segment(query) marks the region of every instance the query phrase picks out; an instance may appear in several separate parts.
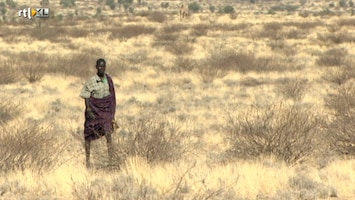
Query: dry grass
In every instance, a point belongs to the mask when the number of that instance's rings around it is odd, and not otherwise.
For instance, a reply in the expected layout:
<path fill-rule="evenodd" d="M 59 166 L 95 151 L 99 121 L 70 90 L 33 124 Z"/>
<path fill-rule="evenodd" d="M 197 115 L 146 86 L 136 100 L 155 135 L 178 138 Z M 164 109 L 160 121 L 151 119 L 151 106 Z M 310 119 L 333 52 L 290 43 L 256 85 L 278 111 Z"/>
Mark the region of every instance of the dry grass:
<path fill-rule="evenodd" d="M 1 154 L 0 167 L 2 172 L 7 173 L 10 171 L 25 170 L 31 169 L 39 173 L 46 171 L 46 172 L 54 170 L 65 162 L 61 157 L 65 152 L 67 143 L 63 140 L 48 127 L 32 120 L 31 122 L 18 123 L 17 125 L 6 125 L 2 124 L 1 129 L 2 134 L 0 138 L 2 142 L 0 153 Z"/>
<path fill-rule="evenodd" d="M 284 103 L 268 105 L 264 107 L 257 106 L 249 108 L 244 114 L 234 115 L 235 111 L 231 110 L 228 114 L 227 125 L 225 128 L 226 132 L 229 136 L 229 140 L 231 147 L 228 151 L 232 156 L 247 159 L 254 158 L 262 155 L 266 156 L 271 155 L 290 164 L 294 164 L 302 160 L 307 159 L 319 148 L 319 133 L 320 119 L 308 108 L 301 108 L 295 105 L 288 105 Z"/>
<path fill-rule="evenodd" d="M 61 9 L 51 2 L 55 17 L 41 22 L 41 33 L 35 34 L 38 21 L 9 17 L 1 23 L 0 39 L 2 64 L 0 70 L 7 75 L 1 77 L 0 98 L 5 99 L 16 97 L 16 101 L 9 99 L 0 104 L 1 133 L 0 164 L 5 171 L 0 177 L 0 199 L 276 199 L 353 199 L 355 179 L 353 152 L 353 62 L 352 35 L 350 13 L 337 8 L 327 10 L 328 4 L 319 2 L 301 7 L 289 16 L 283 10 L 270 15 L 264 12 L 281 2 L 267 2 L 262 9 L 260 3 L 231 3 L 238 8 L 236 18 L 220 13 L 197 13 L 181 21 L 172 3 L 166 11 L 161 11 L 159 2 L 145 2 L 132 14 L 103 9 L 101 17 L 83 16 L 85 12 L 94 14 L 97 1 L 87 1 L 84 6 L 77 0 L 78 15 L 70 19 L 71 9 Z M 93 142 L 94 169 L 86 169 L 82 135 L 84 103 L 78 96 L 83 82 L 95 72 L 95 60 L 100 57 L 106 58 L 109 72 L 114 79 L 118 103 L 116 117 L 121 128 L 113 134 L 115 149 L 115 164 L 120 165 L 120 170 L 106 168 L 106 142 L 104 138 Z M 45 69 L 34 68 L 21 71 L 24 66 L 41 66 L 41 62 L 45 62 Z M 295 13 L 307 11 L 310 16 L 303 18 Z M 285 100 L 280 105 L 280 91 Z M 152 11 L 143 11 L 152 4 Z M 29 58 L 30 52 L 36 52 L 33 57 Z M 208 5 L 201 3 L 205 10 Z"/>

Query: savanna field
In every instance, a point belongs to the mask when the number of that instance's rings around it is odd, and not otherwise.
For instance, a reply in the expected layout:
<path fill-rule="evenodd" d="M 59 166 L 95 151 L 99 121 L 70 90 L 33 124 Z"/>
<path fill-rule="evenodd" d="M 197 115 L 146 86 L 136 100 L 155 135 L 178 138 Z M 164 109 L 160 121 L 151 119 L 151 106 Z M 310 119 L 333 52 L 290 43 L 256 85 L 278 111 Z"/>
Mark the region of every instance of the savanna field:
<path fill-rule="evenodd" d="M 324 199 L 355 200 L 355 23 L 355 8 L 352 1 L 261 1 L 215 1 L 211 0 L 191 1 L 90 1 L 56 0 L 43 1 L 3 0 L 0 4 L 0 182 L 0 199 L 82 200 L 179 199 L 268 200 L 303 200 Z M 107 71 L 112 77 L 115 84 L 117 103 L 116 120 L 121 128 L 114 131 L 114 166 L 108 166 L 106 139 L 102 138 L 93 142 L 91 161 L 94 167 L 86 169 L 85 162 L 83 130 L 85 104 L 79 95 L 84 82 L 95 73 L 95 61 L 101 57 L 107 60 Z M 50 8 L 50 17 L 46 19 L 26 19 L 18 16 L 18 9 L 41 6 Z M 189 15 L 181 20 L 178 11 L 182 2 L 189 7 Z"/>

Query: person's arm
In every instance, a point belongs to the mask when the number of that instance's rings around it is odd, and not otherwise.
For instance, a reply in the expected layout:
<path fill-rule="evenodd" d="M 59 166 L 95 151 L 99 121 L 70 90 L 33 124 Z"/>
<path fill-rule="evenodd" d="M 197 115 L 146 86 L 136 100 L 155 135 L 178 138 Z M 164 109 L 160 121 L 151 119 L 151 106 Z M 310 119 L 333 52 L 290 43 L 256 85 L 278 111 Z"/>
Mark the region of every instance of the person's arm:
<path fill-rule="evenodd" d="M 89 102 L 89 98 L 85 98 L 85 101 L 86 111 L 90 117 L 91 119 L 95 119 L 95 116 L 93 112 Z"/>

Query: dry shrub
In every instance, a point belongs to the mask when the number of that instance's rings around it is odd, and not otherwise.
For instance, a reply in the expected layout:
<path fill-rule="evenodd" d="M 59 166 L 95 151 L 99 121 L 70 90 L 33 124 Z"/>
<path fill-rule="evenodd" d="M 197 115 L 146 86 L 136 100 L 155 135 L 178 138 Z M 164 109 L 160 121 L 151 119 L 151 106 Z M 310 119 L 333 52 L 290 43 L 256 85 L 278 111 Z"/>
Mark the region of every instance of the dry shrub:
<path fill-rule="evenodd" d="M 355 22 L 353 18 L 342 18 L 344 19 L 339 19 L 337 22 L 338 25 L 342 27 L 343 26 L 355 26 Z"/>
<path fill-rule="evenodd" d="M 181 131 L 179 127 L 165 120 L 161 120 L 150 116 L 143 116 L 137 120 L 124 122 L 125 126 L 128 130 L 121 130 L 121 134 L 125 135 L 124 139 L 116 142 L 119 144 L 114 146 L 119 147 L 115 150 L 118 162 L 121 162 L 127 156 L 138 156 L 146 158 L 148 162 L 153 163 L 174 161 L 182 157 L 183 154 L 187 152 L 189 146 L 186 142 L 188 137 L 188 133 Z"/>
<path fill-rule="evenodd" d="M 6 123 L 6 122 L 15 118 L 20 115 L 23 110 L 23 107 L 21 103 L 19 102 L 13 101 L 17 98 L 14 96 L 9 96 L 5 97 L 2 97 L 2 99 L 0 103 L 0 124 Z"/>
<path fill-rule="evenodd" d="M 323 74 L 323 79 L 329 82 L 334 83 L 340 85 L 344 84 L 346 82 L 351 79 L 355 79 L 355 66 L 353 65 L 349 62 L 348 62 L 345 64 L 340 66 L 332 67 L 328 67 L 325 71 L 324 76 Z"/>
<path fill-rule="evenodd" d="M 192 26 L 192 35 L 197 36 L 206 36 L 211 27 L 211 26 L 207 24 L 203 24 L 199 23 L 201 24 L 196 24 Z"/>
<path fill-rule="evenodd" d="M 328 130 L 330 142 L 332 146 L 338 153 L 351 155 L 355 155 L 355 81 L 351 80 L 342 85 L 338 87 L 337 91 L 329 94 L 325 102 L 327 107 L 332 111 L 331 113 L 334 118 L 330 123 Z"/>
<path fill-rule="evenodd" d="M 53 57 L 49 67 L 48 72 L 61 74 L 71 76 L 76 76 L 82 78 L 87 78 L 93 74 L 95 70 L 96 60 L 101 57 L 103 57 L 103 52 L 99 49 L 84 49 L 79 52 L 81 53 L 76 53 L 68 55 L 60 55 Z M 109 63 L 106 64 L 109 66 Z M 108 60 L 105 61 L 109 62 Z"/>
<path fill-rule="evenodd" d="M 325 34 L 318 33 L 317 36 L 318 39 L 323 42 L 331 42 L 335 44 L 349 43 L 353 43 L 355 40 L 355 38 L 352 33 L 341 31 L 340 32 L 328 33 L 323 33 Z"/>
<path fill-rule="evenodd" d="M 147 17 L 148 19 L 149 20 L 153 22 L 157 22 L 162 23 L 166 21 L 167 20 L 167 16 L 164 12 L 154 11 L 155 12 L 150 12 Z"/>
<path fill-rule="evenodd" d="M 132 25 L 125 25 L 117 29 L 112 29 L 111 34 L 111 39 L 117 39 L 115 38 L 124 39 L 128 39 L 133 37 L 137 37 L 141 35 L 147 34 L 151 34 L 155 32 L 156 28 L 142 24 L 136 25 L 130 24 Z"/>
<path fill-rule="evenodd" d="M 163 45 L 167 43 L 174 42 L 179 39 L 180 32 L 186 29 L 187 27 L 186 25 L 178 24 L 173 24 L 171 25 L 164 25 L 164 26 L 158 33 L 153 36 L 155 36 L 155 40 L 154 45 Z"/>
<path fill-rule="evenodd" d="M 189 72 L 193 70 L 197 65 L 197 64 L 196 60 L 194 60 L 188 57 L 183 56 L 179 56 L 175 59 L 174 64 L 174 70 L 178 72 Z"/>
<path fill-rule="evenodd" d="M 309 85 L 307 84 L 307 80 L 305 79 L 301 79 L 295 78 L 297 79 L 286 79 L 282 80 L 280 84 L 277 87 L 278 92 L 282 94 L 285 98 L 290 98 L 294 100 L 294 101 L 298 101 L 302 100 L 304 96 Z"/>
<path fill-rule="evenodd" d="M 285 103 L 275 103 L 263 107 L 259 106 L 253 106 L 244 113 L 234 114 L 236 110 L 231 110 L 228 114 L 227 124 L 225 128 L 229 136 L 228 139 L 231 145 L 228 151 L 232 156 L 246 159 L 255 158 L 259 156 L 267 156 L 271 155 L 290 164 L 294 164 L 300 161 L 305 160 L 311 156 L 319 146 L 319 130 L 320 120 L 310 108 L 302 108 L 295 105 L 289 105 Z"/>
<path fill-rule="evenodd" d="M 318 182 L 311 180 L 306 174 L 302 173 L 298 174 L 296 174 L 296 175 L 289 178 L 288 183 L 289 186 L 291 191 L 287 191 L 291 197 L 292 196 L 294 197 L 292 198 L 285 198 L 288 199 L 325 199 L 335 197 L 337 197 L 337 192 L 334 187 Z M 276 198 L 276 197 L 273 199 L 285 199 L 283 198 Z"/>
<path fill-rule="evenodd" d="M 228 71 L 230 70 L 243 72 L 243 73 L 251 71 L 263 72 L 264 71 L 282 71 L 292 69 L 288 66 L 287 62 L 283 62 L 282 60 L 268 57 L 262 58 L 258 58 L 252 53 L 235 52 L 234 50 L 224 50 L 220 51 L 213 51 L 209 56 L 206 63 L 213 68 L 218 69 L 222 71 Z"/>
<path fill-rule="evenodd" d="M 166 33 L 180 33 L 180 32 L 188 29 L 188 26 L 184 24 L 173 24 L 171 25 L 164 25 L 164 26 L 161 31 L 161 32 Z"/>
<path fill-rule="evenodd" d="M 327 51 L 320 55 L 317 61 L 317 63 L 318 65 L 327 67 L 332 66 L 340 66 L 344 64 L 346 62 L 347 50 L 346 50 L 342 48 L 334 48 L 327 50 Z"/>
<path fill-rule="evenodd" d="M 178 41 L 174 42 L 169 42 L 165 44 L 165 47 L 166 51 L 173 53 L 173 54 L 178 56 L 187 55 L 191 54 L 193 52 L 194 48 L 193 44 L 190 44 L 192 43 L 186 41 L 182 41 L 180 38 Z"/>
<path fill-rule="evenodd" d="M 297 22 L 294 21 L 290 22 L 284 22 L 283 25 L 286 26 L 293 26 L 297 28 L 298 29 L 313 29 L 319 26 L 323 25 L 322 22 Z"/>
<path fill-rule="evenodd" d="M 32 28 L 27 30 L 26 33 L 27 34 L 34 39 L 39 40 L 48 40 L 51 42 L 63 42 L 63 40 L 67 40 L 64 38 L 68 36 L 70 37 L 70 35 L 68 35 L 68 28 L 64 27 L 51 27 L 41 28 L 40 32 L 37 27 L 36 28 Z"/>
<path fill-rule="evenodd" d="M 26 121 L 15 124 L 17 125 L 8 126 L 3 124 L 0 128 L 2 133 L 0 136 L 1 143 L 0 150 L 0 168 L 2 172 L 7 172 L 17 170 L 22 170 L 29 169 L 37 172 L 41 172 L 45 170 L 53 170 L 65 161 L 59 157 L 65 152 L 67 141 L 62 137 L 49 127 L 34 121 Z"/>
<path fill-rule="evenodd" d="M 40 81 L 47 72 L 48 64 L 49 62 L 50 64 L 51 57 L 50 57 L 43 53 L 37 52 L 24 52 L 19 54 L 17 57 L 17 61 L 18 63 L 23 76 L 31 83 L 35 82 Z"/>
<path fill-rule="evenodd" d="M 282 23 L 274 22 L 270 22 L 263 25 L 263 30 L 259 31 L 261 32 L 256 32 L 256 37 L 263 38 L 278 39 L 282 39 L 282 29 L 283 25 Z"/>
<path fill-rule="evenodd" d="M 3 61 L 1 65 L 0 66 L 0 74 L 2 74 L 2 76 L 0 78 L 0 85 L 2 84 L 6 84 L 15 83 L 19 81 L 20 79 L 19 75 L 18 77 L 19 72 L 18 68 L 14 67 L 14 62 L 7 61 Z"/>
<path fill-rule="evenodd" d="M 217 78 L 221 78 L 225 76 L 225 72 L 218 68 L 216 68 L 210 65 L 206 64 L 207 65 L 201 65 L 198 67 L 198 71 L 201 77 L 203 82 L 206 83 L 211 83 Z"/>

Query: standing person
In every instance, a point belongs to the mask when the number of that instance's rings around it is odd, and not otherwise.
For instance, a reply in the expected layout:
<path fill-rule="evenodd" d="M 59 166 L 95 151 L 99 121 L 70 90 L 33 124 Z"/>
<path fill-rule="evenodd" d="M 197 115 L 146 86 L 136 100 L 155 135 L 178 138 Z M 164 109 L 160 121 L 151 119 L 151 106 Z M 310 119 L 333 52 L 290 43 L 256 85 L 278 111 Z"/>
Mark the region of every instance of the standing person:
<path fill-rule="evenodd" d="M 113 131 L 113 124 L 115 124 L 116 99 L 114 85 L 112 79 L 109 75 L 105 73 L 106 67 L 106 61 L 101 58 L 96 61 L 96 67 L 97 71 L 96 75 L 92 76 L 84 85 L 81 91 L 80 95 L 85 101 L 85 112 L 84 135 L 85 143 L 86 165 L 89 169 L 90 165 L 90 145 L 91 141 L 95 140 L 105 135 L 107 141 L 107 145 L 109 160 L 109 164 L 112 165 L 113 148 L 112 143 L 112 139 L 111 135 Z"/>

